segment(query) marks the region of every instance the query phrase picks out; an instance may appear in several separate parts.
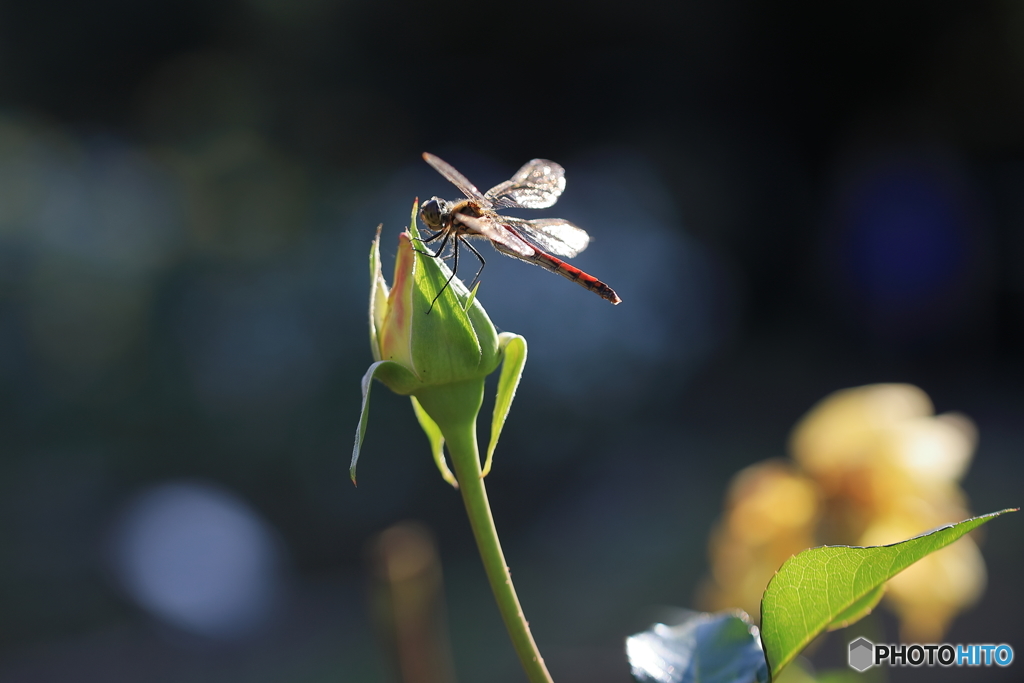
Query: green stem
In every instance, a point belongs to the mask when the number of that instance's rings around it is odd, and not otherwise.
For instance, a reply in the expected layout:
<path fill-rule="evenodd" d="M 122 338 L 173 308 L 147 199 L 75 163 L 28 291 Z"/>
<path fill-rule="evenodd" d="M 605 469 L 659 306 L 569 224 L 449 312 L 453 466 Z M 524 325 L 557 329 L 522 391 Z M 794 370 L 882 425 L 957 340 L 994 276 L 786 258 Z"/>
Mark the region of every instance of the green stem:
<path fill-rule="evenodd" d="M 453 385 L 445 385 L 446 401 L 435 401 L 431 390 L 418 393 L 417 398 L 429 413 L 432 407 L 439 408 L 432 413 L 445 438 L 471 525 L 491 588 L 515 649 L 531 683 L 553 683 L 531 633 L 520 604 L 498 538 L 481 473 L 480 459 L 476 435 L 476 416 L 482 403 L 483 381 L 466 383 L 463 388 L 466 401 L 450 401 Z M 462 409 L 454 411 L 444 409 L 458 404 Z M 468 409 L 474 402 L 475 409 Z"/>

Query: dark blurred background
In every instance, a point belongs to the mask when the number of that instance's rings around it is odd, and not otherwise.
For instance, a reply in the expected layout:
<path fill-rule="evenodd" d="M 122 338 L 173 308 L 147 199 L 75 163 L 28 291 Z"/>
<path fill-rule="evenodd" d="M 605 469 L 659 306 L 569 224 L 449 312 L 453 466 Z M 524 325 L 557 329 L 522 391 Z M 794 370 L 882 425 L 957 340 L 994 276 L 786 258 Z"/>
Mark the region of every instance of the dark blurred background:
<path fill-rule="evenodd" d="M 346 478 L 362 375 L 371 360 L 366 319 L 368 246 L 379 221 L 388 265 L 414 197 L 458 194 L 419 158 L 426 149 L 448 160 L 483 189 L 502 181 L 533 156 L 554 159 L 567 169 L 568 191 L 552 212 L 588 229 L 594 243 L 575 263 L 612 285 L 625 301 L 617 308 L 564 280 L 485 250 L 488 262 L 479 296 L 497 326 L 527 336 L 531 355 L 487 485 L 527 617 L 557 682 L 628 682 L 622 638 L 661 617 L 668 606 L 691 606 L 706 565 L 706 540 L 731 474 L 756 461 L 785 454 L 788 431 L 812 404 L 835 389 L 873 382 L 912 382 L 929 392 L 939 410 L 962 410 L 978 423 L 981 444 L 964 485 L 976 513 L 1024 503 L 1024 4 L 1010 0 L 962 2 L 667 2 L 512 3 L 291 0 L 3 1 L 0 11 L 0 681 L 18 681 L 398 681 L 379 609 L 374 539 L 396 521 L 418 519 L 438 542 L 454 670 L 459 681 L 523 681 L 485 580 L 459 498 L 438 476 L 407 400 L 376 389 L 357 490 Z M 990 585 L 981 603 L 957 619 L 948 641 L 1024 645 L 1019 574 L 1024 523 L 1012 515 L 989 525 L 984 545 Z M 1020 663 L 1007 669 L 894 671 L 891 680 L 1020 680 Z M 821 648 L 836 664 L 846 640 L 840 632 Z"/>

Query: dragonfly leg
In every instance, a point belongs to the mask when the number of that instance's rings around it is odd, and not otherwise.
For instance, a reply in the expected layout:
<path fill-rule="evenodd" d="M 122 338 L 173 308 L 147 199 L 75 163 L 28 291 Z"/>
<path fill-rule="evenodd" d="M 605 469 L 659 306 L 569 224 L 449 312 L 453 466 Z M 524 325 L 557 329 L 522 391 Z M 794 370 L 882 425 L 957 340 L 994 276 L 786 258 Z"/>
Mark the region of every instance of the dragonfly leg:
<path fill-rule="evenodd" d="M 430 242 L 443 235 L 444 237 L 437 252 L 433 253 L 413 248 L 417 252 L 426 256 L 434 258 L 441 258 L 441 254 L 449 238 L 449 233 L 445 233 L 439 232 L 424 241 L 417 238 L 413 238 L 425 244 Z"/>
<path fill-rule="evenodd" d="M 427 314 L 429 314 L 437 300 L 441 295 L 449 286 L 452 280 L 456 275 L 458 267 L 459 243 L 465 241 L 456 234 L 452 242 L 454 263 L 453 262 L 452 274 L 446 281 L 443 287 L 438 292 L 432 301 L 428 309 Z M 445 245 L 442 242 L 442 247 Z"/>
<path fill-rule="evenodd" d="M 463 240 L 463 243 L 470 249 L 480 262 L 481 265 L 469 286 L 468 289 L 472 290 L 479 279 L 481 273 L 486 264 L 486 260 L 482 256 L 472 245 L 468 240 Z"/>
<path fill-rule="evenodd" d="M 425 239 L 414 237 L 413 240 L 423 243 L 429 243 L 435 240 L 442 235 L 447 233 L 443 230 L 439 230 L 432 235 Z"/>

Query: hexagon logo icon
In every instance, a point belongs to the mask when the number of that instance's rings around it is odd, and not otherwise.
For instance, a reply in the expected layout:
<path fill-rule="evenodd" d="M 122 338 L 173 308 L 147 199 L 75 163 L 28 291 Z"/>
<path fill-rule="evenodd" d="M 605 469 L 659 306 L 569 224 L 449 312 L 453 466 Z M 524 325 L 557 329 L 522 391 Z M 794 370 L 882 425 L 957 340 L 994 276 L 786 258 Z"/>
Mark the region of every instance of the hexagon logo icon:
<path fill-rule="evenodd" d="M 859 672 L 863 672 L 873 665 L 873 656 L 874 644 L 863 637 L 862 636 L 849 644 L 848 663 L 850 667 Z"/>

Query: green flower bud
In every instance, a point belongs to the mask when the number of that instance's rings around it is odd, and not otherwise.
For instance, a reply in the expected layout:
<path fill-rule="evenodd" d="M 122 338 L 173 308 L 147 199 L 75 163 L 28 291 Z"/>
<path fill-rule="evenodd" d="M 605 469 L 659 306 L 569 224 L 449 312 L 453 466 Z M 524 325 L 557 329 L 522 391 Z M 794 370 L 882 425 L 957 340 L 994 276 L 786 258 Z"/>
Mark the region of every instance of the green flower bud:
<path fill-rule="evenodd" d="M 497 368 L 501 359 L 497 332 L 479 301 L 472 297 L 460 280 L 452 279 L 448 287 L 437 297 L 451 273 L 443 262 L 423 254 L 414 244 L 417 234 L 414 223 L 408 232 L 400 233 L 393 287 L 389 290 L 381 272 L 379 252 L 379 232 L 374 241 L 371 259 L 372 279 L 370 307 L 371 345 L 375 360 L 393 361 L 408 370 L 414 378 L 410 383 L 381 378 L 396 394 L 414 394 L 422 388 L 484 378 Z"/>
<path fill-rule="evenodd" d="M 481 304 L 451 272 L 444 262 L 425 253 L 417 246 L 418 234 L 415 223 L 418 207 L 414 204 L 410 230 L 400 234 L 393 285 L 389 290 L 383 276 L 380 263 L 380 227 L 372 245 L 370 257 L 371 283 L 369 313 L 371 348 L 375 361 L 363 378 L 363 408 L 353 453 L 351 471 L 354 482 L 355 467 L 366 426 L 370 385 L 374 378 L 379 379 L 395 393 L 412 396 L 416 415 L 430 440 L 435 459 L 445 479 L 454 484 L 455 480 L 444 463 L 442 448 L 444 441 L 474 425 L 481 403 L 484 379 L 499 367 L 511 342 L 513 363 L 502 372 L 486 471 L 525 362 L 525 339 L 509 333 L 498 334 Z"/>

